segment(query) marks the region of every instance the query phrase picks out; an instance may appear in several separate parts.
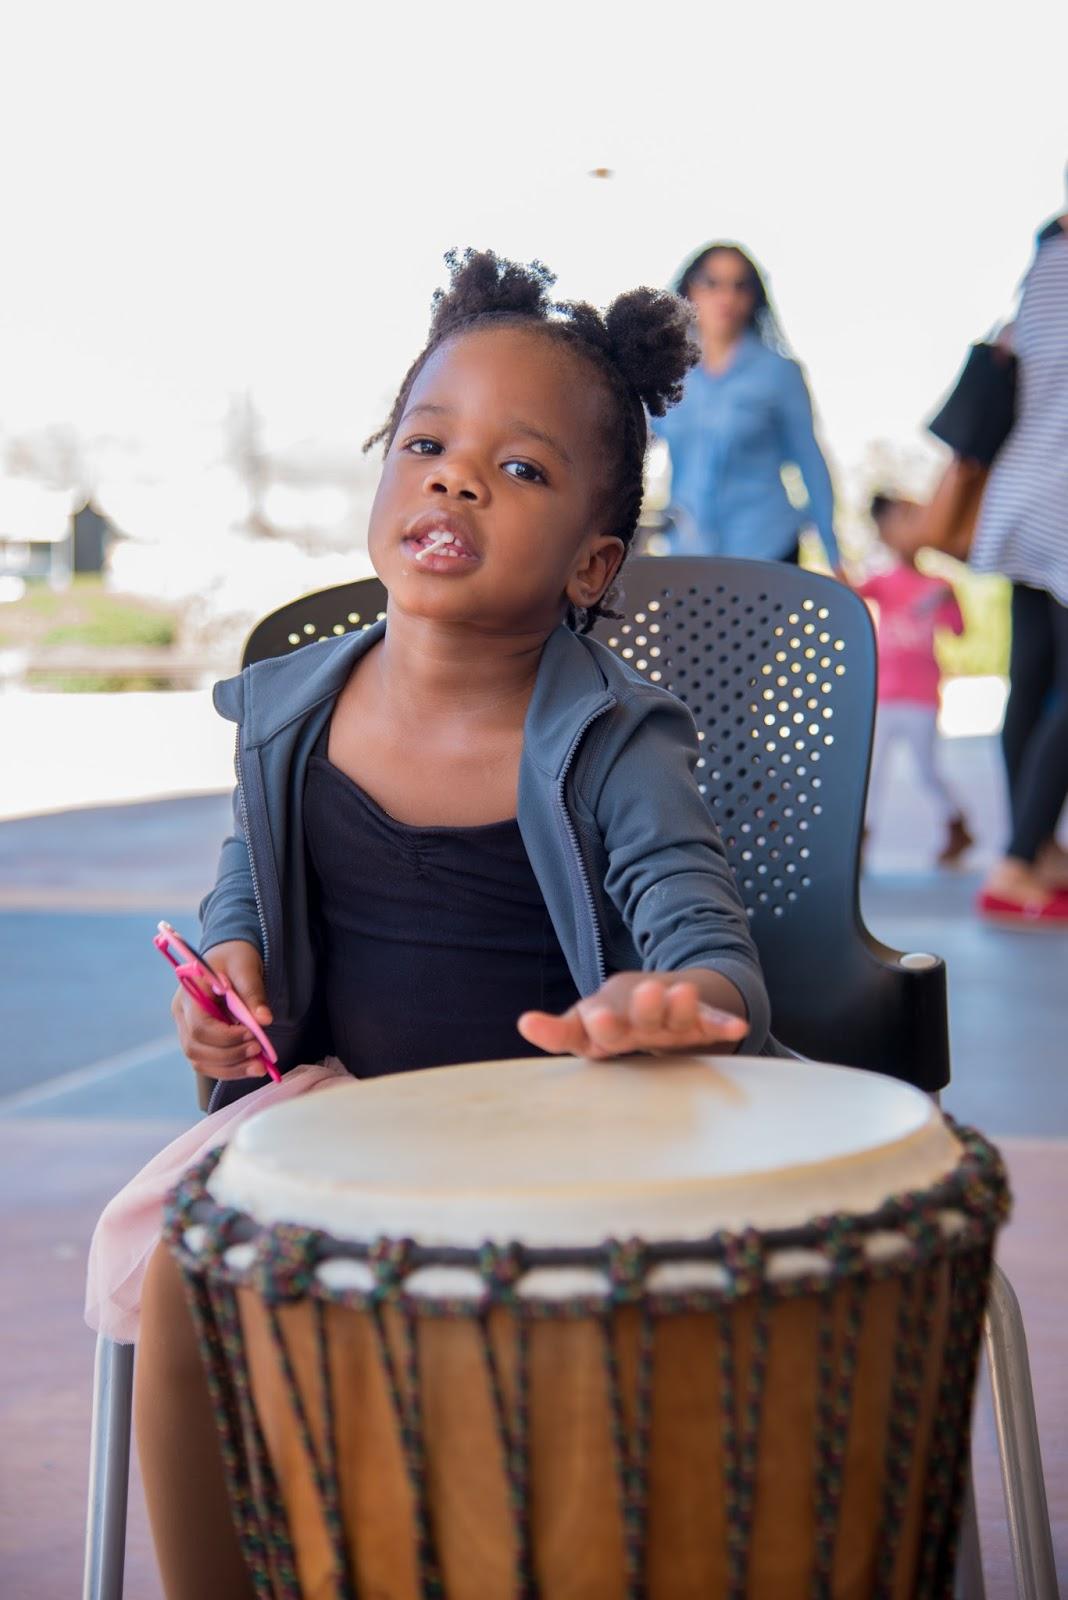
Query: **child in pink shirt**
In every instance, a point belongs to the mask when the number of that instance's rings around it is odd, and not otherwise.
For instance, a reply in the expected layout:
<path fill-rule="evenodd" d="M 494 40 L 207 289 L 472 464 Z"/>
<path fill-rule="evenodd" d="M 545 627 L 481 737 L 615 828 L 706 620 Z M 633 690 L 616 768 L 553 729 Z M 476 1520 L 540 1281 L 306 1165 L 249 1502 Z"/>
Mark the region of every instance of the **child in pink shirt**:
<path fill-rule="evenodd" d="M 896 556 L 894 566 L 857 586 L 857 592 L 878 607 L 878 706 L 869 791 L 868 824 L 870 829 L 881 802 L 890 750 L 901 742 L 910 748 L 920 780 L 937 805 L 946 835 L 937 861 L 943 866 L 955 862 L 973 842 L 959 805 L 939 771 L 936 760 L 940 673 L 934 650 L 935 631 L 943 628 L 962 634 L 964 622 L 953 592 L 944 581 L 921 574 L 915 567 L 918 539 L 917 506 L 907 501 L 876 494 L 870 510 L 883 546 Z"/>

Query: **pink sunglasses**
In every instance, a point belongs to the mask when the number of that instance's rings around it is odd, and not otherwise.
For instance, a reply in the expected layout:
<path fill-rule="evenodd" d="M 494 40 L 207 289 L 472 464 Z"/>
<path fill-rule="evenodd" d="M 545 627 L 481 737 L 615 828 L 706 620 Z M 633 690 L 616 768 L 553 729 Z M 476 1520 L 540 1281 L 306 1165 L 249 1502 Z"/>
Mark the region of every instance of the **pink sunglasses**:
<path fill-rule="evenodd" d="M 277 1054 L 263 1030 L 245 1003 L 223 976 L 216 974 L 203 957 L 191 946 L 165 921 L 161 921 L 152 943 L 171 965 L 179 983 L 207 1015 L 224 1022 L 238 1021 L 251 1032 L 261 1048 L 261 1062 L 275 1083 L 282 1080 L 276 1066 Z"/>

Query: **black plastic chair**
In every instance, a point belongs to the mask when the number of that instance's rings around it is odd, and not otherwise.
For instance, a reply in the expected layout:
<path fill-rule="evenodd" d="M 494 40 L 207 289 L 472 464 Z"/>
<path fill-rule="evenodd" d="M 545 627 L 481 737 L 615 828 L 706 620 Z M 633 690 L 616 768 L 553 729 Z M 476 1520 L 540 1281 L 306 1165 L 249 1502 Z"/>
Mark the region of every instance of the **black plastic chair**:
<path fill-rule="evenodd" d="M 377 578 L 372 577 L 317 591 L 289 602 L 260 620 L 247 638 L 242 655 L 242 666 L 288 653 L 304 645 L 368 627 L 385 616 L 387 596 L 385 588 Z"/>
<path fill-rule="evenodd" d="M 678 694 L 694 715 L 704 747 L 698 777 L 723 836 L 752 924 L 769 988 L 776 1036 L 799 1053 L 881 1071 L 936 1093 L 950 1081 L 944 964 L 935 955 L 901 955 L 877 941 L 863 925 L 858 901 L 859 861 L 875 691 L 875 637 L 865 604 L 839 583 L 788 565 L 725 558 L 635 558 L 624 570 L 624 622 L 600 624 L 596 635 L 640 673 Z M 385 591 L 375 579 L 332 588 L 294 601 L 261 620 L 245 644 L 245 665 L 372 623 L 385 611 Z"/>
<path fill-rule="evenodd" d="M 934 955 L 903 955 L 882 944 L 864 927 L 859 904 L 859 865 L 876 684 L 875 636 L 866 605 L 840 583 L 787 564 L 699 558 L 639 558 L 624 569 L 624 621 L 600 624 L 597 632 L 631 667 L 684 699 L 695 719 L 703 746 L 698 775 L 734 868 L 768 983 L 775 1036 L 802 1054 L 877 1070 L 936 1093 L 950 1081 L 944 964 Z"/>
<path fill-rule="evenodd" d="M 698 778 L 721 830 L 751 922 L 769 988 L 775 1036 L 804 1055 L 884 1072 L 935 1095 L 950 1082 L 945 964 L 932 953 L 898 953 L 876 940 L 863 924 L 859 906 L 859 858 L 874 712 L 876 660 L 873 629 L 865 603 L 837 582 L 789 565 L 719 558 L 636 558 L 624 568 L 624 621 L 601 623 L 596 634 L 636 670 L 679 695 L 694 715 L 703 747 Z M 1012 1286 L 995 1267 L 985 1331 L 1017 1589 L 1023 1600 L 1056 1600 L 1057 1587 L 1024 1328 Z M 85 1595 L 95 1600 L 121 1597 L 133 1349 L 101 1338 L 98 1345 Z M 386 595 L 376 578 L 308 594 L 268 615 L 252 630 L 242 657 L 245 665 L 373 624 L 384 613 Z M 969 1489 L 960 1575 L 968 1600 L 983 1594 L 973 1502 Z"/>

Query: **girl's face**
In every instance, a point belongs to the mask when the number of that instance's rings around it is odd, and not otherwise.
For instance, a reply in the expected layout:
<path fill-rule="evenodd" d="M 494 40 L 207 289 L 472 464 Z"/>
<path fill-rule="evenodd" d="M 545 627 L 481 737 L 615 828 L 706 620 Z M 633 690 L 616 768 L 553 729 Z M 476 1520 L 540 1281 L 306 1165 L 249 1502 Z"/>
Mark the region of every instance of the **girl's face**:
<path fill-rule="evenodd" d="M 918 552 L 924 545 L 925 530 L 922 506 L 907 500 L 895 500 L 884 512 L 879 521 L 878 530 L 880 539 L 897 557 L 908 565 L 912 565 Z"/>
<path fill-rule="evenodd" d="M 377 572 L 400 610 L 444 622 L 466 623 L 491 631 L 552 629 L 560 620 L 568 602 L 586 608 L 599 599 L 623 560 L 623 543 L 597 530 L 608 458 L 605 430 L 605 398 L 598 380 L 582 360 L 543 334 L 518 327 L 476 330 L 450 338 L 431 355 L 416 380 L 387 455 L 370 519 L 369 550 Z"/>
<path fill-rule="evenodd" d="M 687 294 L 694 308 L 701 336 L 718 342 L 739 337 L 748 324 L 753 312 L 756 296 L 752 275 L 745 261 L 734 250 L 718 250 L 707 257 L 692 280 Z"/>

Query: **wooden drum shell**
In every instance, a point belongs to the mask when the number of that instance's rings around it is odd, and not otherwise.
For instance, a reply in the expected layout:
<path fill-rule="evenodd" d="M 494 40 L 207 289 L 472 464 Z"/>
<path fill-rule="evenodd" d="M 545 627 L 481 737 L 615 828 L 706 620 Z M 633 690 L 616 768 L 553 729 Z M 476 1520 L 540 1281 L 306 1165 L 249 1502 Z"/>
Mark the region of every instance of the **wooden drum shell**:
<path fill-rule="evenodd" d="M 883 1541 L 892 1539 L 892 1600 L 914 1596 L 929 1448 L 945 1350 L 948 1266 L 943 1262 L 915 1279 L 894 1276 L 865 1288 L 829 1593 L 840 1600 L 873 1596 Z M 627 1593 L 622 1522 L 605 1373 L 603 1326 L 598 1318 L 538 1320 L 530 1326 L 531 1516 L 539 1592 L 553 1600 L 623 1600 Z M 723 1449 L 720 1318 L 710 1311 L 656 1317 L 645 1566 L 649 1600 L 730 1595 Z M 478 1323 L 465 1318 L 428 1316 L 417 1322 L 429 1503 L 448 1600 L 503 1600 L 516 1594 L 517 1547 Z M 420 1600 L 414 1503 L 391 1397 L 370 1313 L 333 1304 L 324 1308 L 332 1380 L 341 1500 L 358 1595 Z M 822 1299 L 804 1296 L 778 1301 L 771 1310 L 746 1592 L 763 1600 L 791 1600 L 808 1591 L 816 1544 L 815 1489 Z M 278 1358 L 266 1309 L 252 1290 L 240 1289 L 238 1301 L 256 1409 L 286 1507 L 303 1594 L 314 1600 L 340 1600 L 320 1499 Z M 903 1509 L 888 1514 L 886 1481 L 895 1362 L 903 1298 L 919 1293 L 928 1319 Z M 324 1426 L 316 1352 L 315 1307 L 308 1301 L 280 1308 L 278 1319 L 320 1449 Z M 637 1377 L 639 1308 L 625 1305 L 611 1313 L 628 1422 L 632 1424 Z M 515 1399 L 516 1317 L 499 1306 L 488 1317 L 509 1404 Z M 756 1304 L 750 1300 L 729 1310 L 738 1376 L 749 1368 Z M 383 1313 L 397 1364 L 403 1367 L 406 1335 L 397 1311 Z M 849 1285 L 833 1293 L 834 1349 L 842 1349 Z"/>

